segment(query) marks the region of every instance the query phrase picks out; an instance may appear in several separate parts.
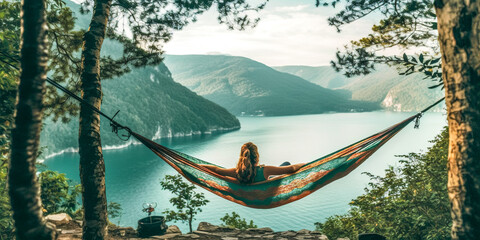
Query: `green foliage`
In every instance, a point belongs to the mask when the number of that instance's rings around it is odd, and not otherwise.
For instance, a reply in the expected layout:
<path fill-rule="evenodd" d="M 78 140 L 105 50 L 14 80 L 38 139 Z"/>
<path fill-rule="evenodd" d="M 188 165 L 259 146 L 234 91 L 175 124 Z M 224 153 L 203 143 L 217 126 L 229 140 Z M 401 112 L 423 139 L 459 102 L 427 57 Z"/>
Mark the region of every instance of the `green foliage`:
<path fill-rule="evenodd" d="M 171 210 L 167 209 L 167 210 L 163 212 L 166 216 L 166 221 L 181 221 L 189 224 L 190 233 L 192 230 L 192 222 L 195 218 L 193 217 L 202 211 L 201 207 L 206 205 L 210 201 L 205 198 L 204 193 L 199 193 L 195 191 L 196 188 L 193 184 L 185 182 L 179 174 L 173 176 L 171 175 L 166 175 L 160 183 L 163 190 L 167 190 L 171 192 L 174 196 L 169 201 L 176 209 L 176 211 Z"/>
<path fill-rule="evenodd" d="M 249 224 L 245 219 L 246 218 L 240 218 L 240 216 L 235 212 L 230 213 L 232 214 L 231 216 L 227 213 L 225 216 L 220 219 L 223 223 L 223 225 L 228 227 L 240 229 L 257 228 L 258 226 L 253 223 L 253 220 L 250 220 Z"/>
<path fill-rule="evenodd" d="M 0 4 L 0 94 L 0 239 L 13 239 L 14 235 L 14 227 L 10 202 L 7 186 L 8 162 L 10 157 L 10 138 L 18 82 L 18 72 L 12 69 L 12 65 L 16 67 L 17 63 L 15 58 L 10 58 L 5 52 L 18 51 L 19 44 L 18 35 L 11 26 L 19 25 L 19 3 L 11 3 L 3 0 Z M 12 39 L 15 41 L 8 41 Z"/>
<path fill-rule="evenodd" d="M 347 214 L 329 217 L 324 223 L 315 223 L 317 228 L 330 238 L 347 237 L 354 240 L 359 233 L 368 232 L 380 233 L 390 239 L 449 239 L 451 226 L 450 209 L 450 203 L 448 198 L 447 183 L 448 129 L 444 129 L 433 141 L 434 145 L 428 149 L 428 152 L 420 154 L 414 153 L 400 156 L 407 159 L 399 161 L 402 165 L 396 168 L 391 167 L 386 170 L 385 177 L 376 176 L 367 173 L 371 180 L 365 194 L 358 197 L 350 203 L 351 208 Z"/>
<path fill-rule="evenodd" d="M 0 145 L 1 150 L 0 157 L 1 162 L 0 163 L 0 239 L 13 239 L 14 233 L 14 228 L 12 214 L 8 192 L 7 185 L 7 177 L 8 171 L 7 167 L 8 155 L 6 152 L 10 151 L 5 144 Z"/>
<path fill-rule="evenodd" d="M 379 109 L 378 104 L 347 100 L 344 94 L 318 86 L 296 76 L 277 71 L 265 65 L 247 58 L 217 55 L 186 55 L 180 56 L 168 55 L 164 61 L 171 71 L 174 79 L 198 94 L 226 108 L 235 115 L 259 115 L 263 114 L 268 116 L 283 115 L 316 114 L 332 111 L 341 112 L 348 112 L 352 110 L 365 111 Z"/>
<path fill-rule="evenodd" d="M 58 212 L 63 211 L 73 216 L 79 204 L 77 201 L 77 198 L 81 192 L 81 185 L 70 186 L 68 177 L 67 179 L 64 173 L 61 174 L 57 172 L 49 170 L 47 170 L 40 173 L 38 177 L 41 189 L 41 196 L 43 207 L 47 214 L 57 213 Z"/>
<path fill-rule="evenodd" d="M 121 204 L 120 204 L 116 202 L 109 202 L 107 206 L 107 210 L 109 218 L 112 219 L 117 218 L 121 218 L 123 209 L 122 210 Z M 120 221 L 121 219 L 118 220 L 118 225 L 120 225 Z"/>
<path fill-rule="evenodd" d="M 386 63 L 391 65 L 404 66 L 403 73 L 406 74 L 413 72 L 421 72 L 428 78 L 436 82 L 431 88 L 437 87 L 443 85 L 440 72 L 441 64 L 438 57 L 437 24 L 433 1 L 427 0 L 394 1 L 382 0 L 358 1 L 324 0 L 316 0 L 317 6 L 321 5 L 326 6 L 330 5 L 334 7 L 341 2 L 345 2 L 344 8 L 332 17 L 328 19 L 329 24 L 337 28 L 339 32 L 341 27 L 373 13 L 381 15 L 382 17 L 379 22 L 372 27 L 373 33 L 358 40 L 351 41 L 351 44 L 345 48 L 344 52 L 337 51 L 337 60 L 332 62 L 332 66 L 338 71 L 342 70 L 346 76 L 350 77 L 355 75 L 368 74 L 375 69 L 376 63 Z M 418 61 L 413 57 L 408 57 L 405 55 L 401 57 L 389 56 L 381 56 L 377 55 L 378 50 L 392 48 L 397 46 L 401 49 L 407 49 L 410 47 L 421 47 L 423 52 L 418 55 Z M 427 58 L 426 55 L 432 55 Z"/>

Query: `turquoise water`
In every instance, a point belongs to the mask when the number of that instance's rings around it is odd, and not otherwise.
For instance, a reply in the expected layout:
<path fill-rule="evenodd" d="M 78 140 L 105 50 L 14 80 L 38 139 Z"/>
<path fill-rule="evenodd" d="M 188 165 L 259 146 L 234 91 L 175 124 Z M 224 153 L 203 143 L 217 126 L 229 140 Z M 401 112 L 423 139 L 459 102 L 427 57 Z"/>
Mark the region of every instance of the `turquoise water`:
<path fill-rule="evenodd" d="M 371 112 L 369 113 L 341 113 L 278 117 L 239 117 L 242 127 L 239 131 L 214 136 L 194 137 L 160 141 L 164 145 L 219 165 L 227 167 L 234 167 L 242 144 L 251 141 L 258 145 L 261 163 L 269 165 L 278 165 L 285 161 L 293 163 L 307 162 L 332 152 L 386 128 L 412 115 L 412 113 Z M 209 201 L 192 225 L 196 227 L 201 220 L 220 225 L 220 218 L 233 210 L 246 219 L 251 219 L 260 227 L 270 227 L 276 231 L 287 230 L 314 229 L 314 223 L 334 214 L 345 214 L 349 208 L 348 203 L 357 196 L 363 193 L 369 179 L 362 171 L 382 175 L 388 165 L 398 165 L 399 158 L 394 155 L 424 151 L 431 145 L 428 141 L 433 139 L 446 124 L 445 116 L 440 113 L 427 113 L 422 117 L 420 129 L 414 129 L 412 123 L 381 148 L 364 163 L 349 175 L 328 185 L 305 198 L 278 208 L 263 210 L 248 208 L 228 201 L 202 189 Z M 131 145 L 125 148 L 114 150 L 105 150 L 107 200 L 120 203 L 123 208 L 123 217 L 111 221 L 126 226 L 136 227 L 136 221 L 146 215 L 141 211 L 143 203 L 157 202 L 158 206 L 155 213 L 160 214 L 165 208 L 172 208 L 168 201 L 170 194 L 161 190 L 159 182 L 165 174 L 175 174 L 174 170 L 143 145 Z M 64 173 L 74 181 L 79 182 L 79 158 L 77 153 L 65 153 L 46 160 L 45 164 L 51 169 Z M 183 232 L 187 230 L 187 224 L 177 223 Z M 104 130 L 104 134 L 111 134 Z"/>

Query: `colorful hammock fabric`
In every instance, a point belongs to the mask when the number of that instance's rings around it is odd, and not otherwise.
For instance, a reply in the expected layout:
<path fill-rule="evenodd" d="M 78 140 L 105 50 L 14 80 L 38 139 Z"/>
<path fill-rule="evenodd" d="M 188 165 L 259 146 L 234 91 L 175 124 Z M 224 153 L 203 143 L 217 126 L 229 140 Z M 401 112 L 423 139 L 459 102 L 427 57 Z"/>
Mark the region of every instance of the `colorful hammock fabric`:
<path fill-rule="evenodd" d="M 361 164 L 378 149 L 413 120 L 421 116 L 421 114 L 417 114 L 385 130 L 357 142 L 340 150 L 308 163 L 296 172 L 275 177 L 265 181 L 248 184 L 242 184 L 234 178 L 220 175 L 198 164 L 204 164 L 215 165 L 210 163 L 177 151 L 168 148 L 152 141 L 134 132 L 131 134 L 140 141 L 187 179 L 193 183 L 221 197 L 231 201 L 248 207 L 264 209 L 278 207 L 300 199 L 307 196 L 315 191 L 336 180 L 345 176 Z"/>

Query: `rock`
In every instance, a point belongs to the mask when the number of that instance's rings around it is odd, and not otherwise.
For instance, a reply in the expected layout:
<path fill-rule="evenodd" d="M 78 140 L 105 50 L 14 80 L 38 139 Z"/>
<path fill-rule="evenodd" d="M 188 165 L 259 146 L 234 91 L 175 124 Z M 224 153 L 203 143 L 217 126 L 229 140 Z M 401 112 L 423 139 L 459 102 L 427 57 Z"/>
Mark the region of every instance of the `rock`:
<path fill-rule="evenodd" d="M 246 229 L 246 231 L 254 233 L 260 233 L 273 232 L 273 230 L 272 229 L 268 227 L 263 227 L 265 228 L 252 228 Z"/>
<path fill-rule="evenodd" d="M 152 236 L 149 238 L 158 239 L 170 239 L 180 235 L 182 233 L 168 233 L 170 234 L 166 234 L 159 236 Z"/>
<path fill-rule="evenodd" d="M 286 232 L 282 232 L 279 234 L 283 237 L 293 237 L 297 235 L 297 232 L 293 231 L 284 231 Z"/>
<path fill-rule="evenodd" d="M 178 233 L 181 234 L 181 230 L 177 227 L 179 226 L 174 225 L 170 225 L 170 227 L 169 225 L 166 231 L 166 234 L 174 233 Z"/>
<path fill-rule="evenodd" d="M 218 231 L 221 228 L 218 226 L 214 225 L 207 222 L 200 222 L 198 227 L 197 230 L 197 231 L 214 232 Z"/>
<path fill-rule="evenodd" d="M 337 238 L 337 240 L 351 240 L 347 237 L 345 238 Z"/>
<path fill-rule="evenodd" d="M 50 222 L 46 222 L 46 227 L 53 230 L 54 231 L 58 231 L 58 229 L 56 229 L 56 225 L 54 223 Z"/>
<path fill-rule="evenodd" d="M 241 239 L 248 238 L 246 239 L 251 238 L 254 236 L 250 234 L 241 233 L 243 234 L 239 234 L 238 237 L 240 237 Z"/>
<path fill-rule="evenodd" d="M 319 238 L 317 239 L 322 240 L 328 240 L 328 237 L 325 235 L 321 235 L 317 237 Z"/>
<path fill-rule="evenodd" d="M 120 227 L 112 228 L 114 227 L 109 227 L 108 232 L 109 230 L 109 235 L 116 237 L 132 237 L 137 236 L 137 234 L 136 230 L 131 227 Z"/>
<path fill-rule="evenodd" d="M 312 231 L 306 229 L 302 229 L 298 231 L 298 234 L 308 234 Z"/>
<path fill-rule="evenodd" d="M 45 217 L 46 221 L 51 222 L 56 225 L 68 224 L 72 219 L 68 214 L 64 213 L 61 213 L 57 214 L 52 214 Z"/>
<path fill-rule="evenodd" d="M 317 238 L 311 235 L 296 235 L 298 236 L 294 237 L 294 239 L 301 240 L 313 239 L 317 239 Z"/>
<path fill-rule="evenodd" d="M 225 240 L 238 240 L 238 238 L 232 237 L 223 237 L 220 239 Z"/>
<path fill-rule="evenodd" d="M 193 231 L 193 234 L 201 235 L 206 236 L 219 236 L 219 234 L 218 233 L 214 233 L 202 231 L 200 231 L 196 230 L 198 231 Z"/>
<path fill-rule="evenodd" d="M 78 231 L 74 229 L 72 230 L 63 230 L 62 229 L 61 234 L 73 234 L 78 233 Z"/>
<path fill-rule="evenodd" d="M 196 234 L 191 233 L 189 234 L 182 235 L 188 238 L 196 239 L 200 238 L 200 236 Z"/>

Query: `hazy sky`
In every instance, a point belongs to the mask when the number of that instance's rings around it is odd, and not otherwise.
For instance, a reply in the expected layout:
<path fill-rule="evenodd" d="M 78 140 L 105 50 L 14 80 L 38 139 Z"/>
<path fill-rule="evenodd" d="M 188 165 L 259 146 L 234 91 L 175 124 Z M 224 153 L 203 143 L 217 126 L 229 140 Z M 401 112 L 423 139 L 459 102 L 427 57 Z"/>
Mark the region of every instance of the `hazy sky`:
<path fill-rule="evenodd" d="M 271 0 L 260 14 L 261 20 L 256 28 L 243 31 L 235 31 L 227 30 L 227 26 L 218 24 L 215 11 L 210 11 L 199 17 L 197 22 L 190 25 L 180 31 L 175 32 L 171 41 L 166 44 L 164 48 L 167 54 L 224 54 L 248 57 L 271 66 L 290 65 L 309 65 L 313 66 L 328 65 L 330 60 L 334 59 L 336 50 L 341 48 L 351 40 L 355 40 L 371 32 L 372 25 L 378 21 L 372 17 L 355 22 L 344 27 L 341 33 L 337 33 L 335 28 L 327 25 L 327 18 L 337 12 L 340 8 L 323 7 L 315 8 L 315 0 Z"/>
<path fill-rule="evenodd" d="M 215 8 L 198 17 L 198 21 L 189 25 L 182 30 L 174 33 L 172 40 L 164 45 L 165 54 L 221 54 L 241 56 L 250 58 L 271 66 L 292 65 L 308 65 L 312 66 L 329 65 L 330 61 L 335 58 L 336 49 L 341 49 L 352 40 L 356 40 L 370 33 L 372 25 L 378 22 L 380 16 L 370 16 L 342 27 L 342 32 L 338 34 L 334 27 L 329 26 L 326 19 L 342 9 L 339 5 L 335 8 L 329 7 L 315 7 L 315 0 L 270 0 L 265 9 L 258 14 L 261 20 L 256 28 L 243 31 L 228 30 L 226 26 L 218 23 Z M 397 51 L 387 51 L 386 54 L 401 54 Z M 258 0 L 252 0 L 248 2 L 261 2 Z M 75 2 L 80 2 L 83 0 L 71 0 Z"/>

